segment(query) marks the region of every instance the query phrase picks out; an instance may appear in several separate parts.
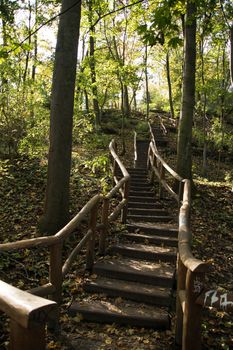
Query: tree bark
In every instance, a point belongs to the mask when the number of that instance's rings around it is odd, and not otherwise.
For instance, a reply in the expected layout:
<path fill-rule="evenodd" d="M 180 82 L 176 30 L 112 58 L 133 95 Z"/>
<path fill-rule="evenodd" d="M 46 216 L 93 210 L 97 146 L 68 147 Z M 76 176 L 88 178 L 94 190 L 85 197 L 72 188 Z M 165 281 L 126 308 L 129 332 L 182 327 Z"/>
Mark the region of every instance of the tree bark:
<path fill-rule="evenodd" d="M 174 111 L 173 102 L 172 89 L 171 80 L 170 71 L 170 67 L 169 50 L 166 55 L 166 67 L 167 79 L 169 95 L 169 100 L 170 108 L 171 118 L 173 119 L 175 118 Z"/>
<path fill-rule="evenodd" d="M 95 33 L 95 29 L 92 22 L 93 15 L 92 6 L 92 0 L 88 0 L 88 12 L 89 10 L 88 17 L 90 30 L 89 47 L 89 53 L 90 59 L 89 61 L 91 73 L 92 88 L 93 100 L 93 109 L 95 114 L 96 120 L 96 127 L 100 126 L 101 121 L 100 120 L 100 110 L 98 100 L 98 94 L 96 82 L 96 78 L 95 59 L 95 42 L 94 37 Z"/>
<path fill-rule="evenodd" d="M 81 0 L 78 4 L 76 0 L 62 0 L 62 13 L 69 8 L 69 11 L 65 12 L 60 18 L 58 30 L 53 77 L 50 122 L 50 145 L 48 161 L 48 174 L 44 215 L 41 219 L 39 225 L 40 229 L 45 232 L 53 233 L 66 224 L 69 218 L 69 187 L 71 162 L 73 117 L 74 97 L 78 44 L 80 23 L 81 11 Z"/>
<path fill-rule="evenodd" d="M 205 87 L 205 73 L 204 67 L 205 69 L 204 62 L 204 34 L 201 35 L 200 43 L 200 47 L 201 65 L 201 78 L 203 91 L 202 95 L 203 99 L 202 116 L 203 124 L 203 176 L 206 177 L 207 175 L 207 128 L 206 109 L 207 99 Z"/>
<path fill-rule="evenodd" d="M 186 11 L 185 36 L 185 56 L 183 78 L 182 101 L 181 111 L 179 123 L 178 137 L 177 156 L 177 170 L 178 174 L 184 178 L 192 179 L 192 160 L 191 153 L 192 131 L 193 117 L 195 101 L 195 76 L 196 54 L 196 7 L 195 3 L 191 0 L 187 0 Z"/>
<path fill-rule="evenodd" d="M 233 24 L 230 29 L 230 70 L 231 82 L 231 86 L 233 90 Z"/>
<path fill-rule="evenodd" d="M 148 47 L 146 43 L 145 48 L 145 56 L 144 60 L 145 68 L 145 79 L 146 95 L 146 117 L 147 121 L 149 117 L 150 101 L 149 87 L 148 80 L 148 71 L 147 67 L 148 55 Z"/>

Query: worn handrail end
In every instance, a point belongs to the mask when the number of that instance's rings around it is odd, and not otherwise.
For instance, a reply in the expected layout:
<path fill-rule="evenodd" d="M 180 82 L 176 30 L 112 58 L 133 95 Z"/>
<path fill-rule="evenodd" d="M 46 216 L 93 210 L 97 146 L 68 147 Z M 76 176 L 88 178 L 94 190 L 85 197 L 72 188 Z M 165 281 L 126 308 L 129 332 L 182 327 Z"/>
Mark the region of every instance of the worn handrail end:
<path fill-rule="evenodd" d="M 54 311 L 57 305 L 54 301 L 48 300 L 21 290 L 6 283 L 0 280 L 0 310 L 4 312 L 12 320 L 23 327 L 27 328 L 31 325 L 36 324 L 40 324 L 45 323 L 49 319 L 49 315 Z"/>

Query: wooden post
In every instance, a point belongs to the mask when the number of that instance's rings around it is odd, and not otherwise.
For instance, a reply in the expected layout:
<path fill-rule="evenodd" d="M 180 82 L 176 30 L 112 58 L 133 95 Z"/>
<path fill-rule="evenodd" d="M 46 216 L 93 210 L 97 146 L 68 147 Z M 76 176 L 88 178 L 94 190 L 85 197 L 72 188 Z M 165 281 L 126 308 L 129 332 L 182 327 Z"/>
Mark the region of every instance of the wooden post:
<path fill-rule="evenodd" d="M 182 345 L 183 324 L 183 311 L 179 294 L 181 290 L 185 291 L 186 277 L 187 268 L 185 267 L 180 258 L 179 254 L 178 253 L 177 268 L 177 286 L 176 307 L 176 324 L 175 339 L 175 343 L 180 346 Z"/>
<path fill-rule="evenodd" d="M 150 145 L 149 144 L 147 159 L 147 170 L 149 171 L 151 167 L 150 161 L 151 149 Z"/>
<path fill-rule="evenodd" d="M 63 242 L 60 242 L 50 247 L 50 263 L 49 278 L 50 282 L 56 289 L 55 293 L 53 293 L 52 297 L 52 301 L 53 300 L 59 304 L 61 303 L 62 297 L 62 280 L 63 282 L 62 273 L 62 254 Z"/>
<path fill-rule="evenodd" d="M 178 195 L 179 199 L 178 203 L 178 207 L 179 209 L 182 204 L 183 197 L 184 183 L 183 181 L 179 181 L 178 190 Z"/>
<path fill-rule="evenodd" d="M 49 280 L 51 284 L 55 287 L 55 291 L 50 297 L 53 301 L 57 302 L 58 306 L 61 303 L 62 299 L 62 284 L 63 280 L 62 273 L 62 254 L 63 242 L 60 242 L 50 247 L 50 259 L 49 276 Z M 59 306 L 56 311 L 53 315 L 53 318 L 50 319 L 48 323 L 48 328 L 49 328 L 51 332 L 58 332 L 59 330 L 59 319 L 60 313 Z"/>
<path fill-rule="evenodd" d="M 123 198 L 127 200 L 127 204 L 124 207 L 122 211 L 122 215 L 121 220 L 124 225 L 126 222 L 128 207 L 129 190 L 130 188 L 130 181 L 129 179 L 125 182 L 124 189 L 124 196 Z"/>
<path fill-rule="evenodd" d="M 149 180 L 150 184 L 153 184 L 154 180 L 154 171 L 153 167 L 156 167 L 156 161 L 154 152 L 152 152 L 152 160 L 151 171 Z"/>
<path fill-rule="evenodd" d="M 188 269 L 186 277 L 186 303 L 184 312 L 183 325 L 183 333 L 182 350 L 201 350 L 201 315 L 202 307 L 195 303 L 197 298 L 201 292 L 203 285 L 203 274 L 198 273 L 194 273 L 189 270 Z"/>
<path fill-rule="evenodd" d="M 15 321 L 11 320 L 10 325 L 10 337 L 9 350 L 44 350 L 46 349 L 45 324 L 41 325 L 34 326 L 27 328 L 25 328 L 20 325 Z"/>
<path fill-rule="evenodd" d="M 159 186 L 159 198 L 162 199 L 163 197 L 163 189 L 161 181 L 165 179 L 165 168 L 164 168 L 162 163 L 160 163 L 159 168 L 160 177 Z"/>
<path fill-rule="evenodd" d="M 102 255 L 104 255 L 106 247 L 106 238 L 108 231 L 108 221 L 109 203 L 109 198 L 106 198 L 106 196 L 103 200 L 102 213 L 102 217 L 101 224 L 103 224 L 104 225 L 100 232 L 99 249 L 99 253 Z"/>
<path fill-rule="evenodd" d="M 87 270 L 91 270 L 93 266 L 94 262 L 94 256 L 95 244 L 96 228 L 97 214 L 98 206 L 98 202 L 92 209 L 90 213 L 89 228 L 92 232 L 92 234 L 90 240 L 88 241 L 86 259 L 86 268 Z"/>

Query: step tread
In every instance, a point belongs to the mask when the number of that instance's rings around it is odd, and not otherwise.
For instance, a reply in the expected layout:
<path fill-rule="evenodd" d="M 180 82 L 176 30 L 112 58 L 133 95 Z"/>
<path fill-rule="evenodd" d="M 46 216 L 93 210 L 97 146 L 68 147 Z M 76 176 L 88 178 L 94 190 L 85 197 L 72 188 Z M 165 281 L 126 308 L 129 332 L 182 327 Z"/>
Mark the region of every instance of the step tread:
<path fill-rule="evenodd" d="M 128 202 L 128 207 L 129 209 L 134 208 L 139 209 L 144 208 L 146 211 L 146 207 L 148 209 L 163 209 L 163 208 L 162 204 L 158 203 L 152 203 L 136 202 Z"/>
<path fill-rule="evenodd" d="M 151 245 L 134 243 L 135 244 L 119 243 L 114 245 L 113 246 L 112 244 L 111 249 L 119 248 L 122 249 L 140 251 L 154 253 L 159 253 L 175 255 L 177 254 L 177 249 L 172 247 L 164 247 Z"/>
<path fill-rule="evenodd" d="M 132 222 L 126 224 L 126 227 L 129 232 L 152 235 L 163 235 L 172 237 L 177 238 L 178 236 L 178 230 L 174 224 L 170 223 L 166 223 L 138 222 Z"/>
<path fill-rule="evenodd" d="M 109 278 L 97 277 L 96 279 L 87 281 L 84 286 L 84 290 L 88 292 L 104 293 L 110 296 L 120 296 L 132 300 L 138 300 L 138 301 L 152 304 L 159 305 L 169 306 L 171 301 L 171 289 L 163 287 L 156 286 L 134 282 L 129 281 L 119 280 Z"/>
<path fill-rule="evenodd" d="M 91 301 L 83 301 L 79 303 L 75 302 L 72 304 L 69 312 L 71 316 L 76 316 L 74 315 L 78 313 L 82 315 L 86 319 L 92 321 L 96 321 L 104 323 L 108 323 L 129 324 L 137 326 L 144 327 L 166 329 L 170 327 L 170 318 L 168 312 L 161 308 L 152 307 L 144 304 L 140 304 L 130 303 L 128 300 L 127 303 L 120 303 L 117 301 L 89 300 Z"/>
<path fill-rule="evenodd" d="M 177 254 L 176 249 L 171 247 L 153 246 L 151 246 L 143 244 L 134 243 L 128 244 L 124 243 L 126 244 L 118 244 L 112 245 L 109 249 L 109 253 L 113 255 L 119 254 L 120 256 L 150 261 L 162 261 L 169 262 L 174 264 L 176 262 Z"/>
<path fill-rule="evenodd" d="M 110 272 L 116 272 L 120 274 L 126 273 L 127 274 L 131 274 L 135 276 L 150 277 L 155 277 L 165 279 L 173 280 L 174 276 L 174 267 L 169 265 L 165 263 L 157 263 L 140 260 L 125 258 L 113 258 L 106 260 L 98 261 L 94 266 L 93 271 L 98 274 L 99 270 L 104 270 Z M 154 284 L 153 282 L 148 284 Z"/>
<path fill-rule="evenodd" d="M 169 213 L 166 209 L 154 208 L 151 209 L 147 208 L 133 208 L 131 209 L 128 205 L 128 209 L 130 212 L 129 216 L 130 215 L 140 215 L 145 216 L 162 215 L 162 216 L 165 215 L 165 216 L 168 215 L 169 217 Z"/>
<path fill-rule="evenodd" d="M 168 231 L 171 233 L 178 233 L 178 229 L 176 228 L 174 224 L 155 224 L 157 225 L 150 223 L 138 223 L 134 224 L 127 224 L 126 227 L 130 228 L 134 228 L 135 230 L 139 230 L 141 231 L 149 229 L 153 229 L 160 232 L 165 231 L 167 232 Z"/>
<path fill-rule="evenodd" d="M 148 241 L 149 243 L 158 244 L 164 244 L 169 246 L 170 244 L 173 246 L 177 246 L 178 244 L 178 239 L 171 236 L 162 236 L 150 234 L 131 233 L 124 233 L 120 235 L 126 240 L 134 241 L 140 241 L 140 242 L 144 241 Z"/>
<path fill-rule="evenodd" d="M 166 215 L 150 215 L 144 216 L 146 215 L 140 215 L 128 214 L 127 217 L 128 220 L 144 222 L 154 222 L 161 221 L 165 222 L 172 221 L 174 218 L 172 216 Z"/>

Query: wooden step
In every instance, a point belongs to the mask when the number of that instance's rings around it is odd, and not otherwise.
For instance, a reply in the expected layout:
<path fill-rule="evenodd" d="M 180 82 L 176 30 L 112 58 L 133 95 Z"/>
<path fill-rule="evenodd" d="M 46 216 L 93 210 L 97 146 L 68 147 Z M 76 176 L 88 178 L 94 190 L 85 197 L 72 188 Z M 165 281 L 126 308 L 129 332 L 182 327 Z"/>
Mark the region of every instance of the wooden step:
<path fill-rule="evenodd" d="M 131 216 L 131 214 L 136 215 L 140 215 L 145 216 L 145 220 L 147 217 L 148 216 L 164 216 L 169 215 L 168 211 L 164 209 L 158 209 L 140 208 L 128 208 L 128 211 Z"/>
<path fill-rule="evenodd" d="M 151 185 L 146 183 L 136 184 L 136 185 L 131 183 L 130 190 L 135 191 L 145 191 L 149 190 L 148 191 L 152 190 L 153 191 L 152 187 Z"/>
<path fill-rule="evenodd" d="M 135 202 L 131 202 L 131 200 L 128 204 L 128 207 L 129 209 L 134 208 L 139 208 L 156 209 L 162 209 L 163 207 L 164 206 L 160 203 L 156 203 L 154 200 L 154 203 Z"/>
<path fill-rule="evenodd" d="M 177 238 L 178 236 L 178 232 L 177 228 L 174 228 L 174 225 L 163 224 L 159 224 L 143 223 L 128 223 L 130 224 L 126 224 L 126 227 L 129 232 L 136 232 L 142 234 L 142 233 L 149 234 L 164 236 L 165 235 L 171 237 Z"/>
<path fill-rule="evenodd" d="M 177 247 L 178 245 L 178 239 L 176 238 L 171 237 L 167 236 L 161 236 L 148 234 L 128 233 L 122 233 L 121 236 L 124 239 L 128 241 L 135 242 L 145 243 L 146 242 L 150 244 L 153 244 L 162 246 L 166 246 Z"/>
<path fill-rule="evenodd" d="M 127 171 L 131 174 L 142 174 L 146 175 L 145 174 L 147 175 L 147 169 L 141 168 L 127 168 Z"/>
<path fill-rule="evenodd" d="M 108 251 L 112 254 L 119 254 L 125 257 L 126 257 L 151 261 L 161 261 L 166 262 L 175 263 L 177 258 L 177 252 L 175 248 L 157 246 L 141 244 L 134 243 L 136 244 L 132 244 L 122 243 L 124 244 L 120 244 L 112 245 Z"/>
<path fill-rule="evenodd" d="M 162 222 L 168 222 L 172 221 L 173 217 L 165 215 L 159 215 L 155 216 L 147 215 L 149 216 L 140 215 L 128 214 L 127 217 L 127 221 L 144 222 L 155 222 L 153 223 Z"/>
<path fill-rule="evenodd" d="M 134 282 L 112 279 L 108 279 L 101 277 L 99 277 L 94 280 L 87 281 L 84 286 L 84 290 L 91 293 L 103 293 L 108 296 L 115 297 L 122 297 L 127 299 L 141 302 L 149 304 L 164 306 L 169 306 L 171 302 L 171 290 L 167 288 L 160 287 L 149 285 L 142 284 Z"/>
<path fill-rule="evenodd" d="M 151 185 L 148 180 L 147 178 L 131 178 L 131 186 L 138 186 L 146 184 L 147 185 Z"/>
<path fill-rule="evenodd" d="M 94 266 L 93 271 L 95 274 L 100 275 L 106 277 L 137 282 L 142 283 L 155 285 L 165 287 L 172 287 L 174 283 L 174 273 L 175 275 L 174 267 L 169 266 L 164 263 L 155 263 L 143 261 L 141 260 L 139 261 L 132 259 L 121 258 L 117 259 L 112 258 L 107 260 L 98 261 Z"/>
<path fill-rule="evenodd" d="M 148 328 L 152 328 L 160 330 L 170 328 L 170 320 L 168 312 L 162 309 L 145 305 L 143 304 L 138 305 L 134 303 L 127 302 L 127 304 L 118 302 L 113 300 L 109 301 L 95 300 L 90 300 L 89 302 L 84 301 L 79 303 L 73 303 L 69 310 L 69 314 L 73 317 L 77 315 L 77 314 L 81 314 L 84 319 L 92 322 L 105 323 L 115 323 L 123 325 L 128 325 L 141 327 Z"/>
<path fill-rule="evenodd" d="M 136 191 L 130 190 L 129 194 L 129 198 L 137 196 L 148 198 L 149 197 L 155 198 L 155 193 L 151 191 Z"/>
<path fill-rule="evenodd" d="M 156 199 L 154 195 L 149 197 L 138 195 L 132 195 L 132 193 L 129 197 L 129 202 L 136 202 L 151 203 L 155 203 L 156 201 Z"/>

